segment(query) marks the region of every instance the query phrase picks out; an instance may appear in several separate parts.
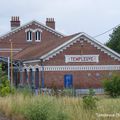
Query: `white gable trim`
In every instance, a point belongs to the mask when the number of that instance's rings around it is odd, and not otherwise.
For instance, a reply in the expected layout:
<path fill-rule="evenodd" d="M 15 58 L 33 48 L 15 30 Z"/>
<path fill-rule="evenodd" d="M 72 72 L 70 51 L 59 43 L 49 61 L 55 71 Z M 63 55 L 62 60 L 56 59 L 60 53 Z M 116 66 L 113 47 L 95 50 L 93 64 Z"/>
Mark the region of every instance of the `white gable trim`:
<path fill-rule="evenodd" d="M 31 21 L 28 23 L 16 28 L 17 29 L 13 29 L 12 31 L 7 32 L 7 33 L 0 36 L 1 40 L 2 39 L 11 35 L 29 26 L 33 24 L 34 22 L 35 24 L 36 25 L 52 33 L 57 36 L 62 37 L 66 36 L 61 33 L 43 24 L 35 20 L 32 21 Z"/>
<path fill-rule="evenodd" d="M 84 39 L 86 40 L 102 51 L 103 51 L 115 59 L 120 60 L 120 54 L 117 53 L 111 49 L 107 47 L 90 36 L 85 33 L 81 33 L 79 34 L 73 38 L 63 44 L 56 48 L 44 55 L 39 58 L 45 60 L 43 61 L 48 60 L 53 57 L 57 55 L 56 54 L 60 53 L 62 51 L 71 45 L 77 42 L 78 41 L 80 41 L 80 37 L 83 36 L 87 37 L 89 39 Z"/>
<path fill-rule="evenodd" d="M 79 34 L 73 38 L 61 45 L 54 49 L 48 53 L 44 55 L 41 57 L 39 58 L 45 60 L 49 60 L 49 58 L 51 58 L 57 54 L 65 49 L 74 43 L 73 41 L 77 39 L 79 36 L 80 38 L 81 33 Z"/>
<path fill-rule="evenodd" d="M 76 66 L 44 66 L 44 71 L 116 71 L 120 70 L 120 65 L 85 65 L 79 66 L 80 65 Z M 33 71 L 36 71 L 36 68 L 38 68 L 40 72 L 41 71 L 43 70 L 42 66 L 38 65 L 33 65 L 35 66 L 29 65 L 31 66 L 25 66 L 22 68 L 24 72 L 25 68 L 28 72 L 31 68 Z"/>

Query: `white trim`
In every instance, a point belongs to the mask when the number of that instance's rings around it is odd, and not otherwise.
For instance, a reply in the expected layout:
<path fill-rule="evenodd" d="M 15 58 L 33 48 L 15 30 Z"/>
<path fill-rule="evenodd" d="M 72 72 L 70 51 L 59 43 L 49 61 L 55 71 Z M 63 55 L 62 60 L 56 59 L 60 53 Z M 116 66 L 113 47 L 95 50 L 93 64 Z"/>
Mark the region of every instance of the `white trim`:
<path fill-rule="evenodd" d="M 34 30 L 34 32 L 38 31 L 41 32 L 43 31 L 39 28 L 38 28 Z"/>
<path fill-rule="evenodd" d="M 59 51 L 62 51 L 74 43 L 79 40 L 80 42 L 80 37 L 83 36 L 84 36 L 88 38 L 89 39 L 85 39 L 85 41 L 86 40 L 95 46 L 102 51 L 106 52 L 106 53 L 115 59 L 120 60 L 120 54 L 117 53 L 104 45 L 96 40 L 85 33 L 81 33 L 79 34 L 73 38 L 64 43 L 56 48 L 52 50 L 46 54 L 40 57 L 41 60 L 42 58 L 45 62 L 45 60 L 49 60 L 49 58 L 51 58 L 55 56 L 57 56 L 55 55 L 61 52 Z M 84 39 L 83 37 L 82 38 Z"/>
<path fill-rule="evenodd" d="M 33 23 L 34 23 L 40 27 L 50 32 L 55 35 L 60 36 L 58 37 L 62 37 L 66 36 L 61 33 L 43 24 L 35 20 L 33 20 L 29 22 L 28 23 L 16 28 L 15 29 L 4 34 L 0 36 L 1 40 L 2 39 L 9 36 L 10 35 L 11 35 L 27 27 Z"/>
<path fill-rule="evenodd" d="M 29 60 L 27 61 L 22 62 L 25 64 L 27 63 L 31 63 L 40 62 L 40 60 Z"/>
<path fill-rule="evenodd" d="M 35 33 L 35 42 L 40 42 L 41 40 L 41 35 L 42 35 L 41 32 L 42 31 L 36 30 Z M 37 34 L 37 39 L 36 38 L 36 32 Z M 39 36 L 38 31 L 40 34 L 40 36 Z M 40 37 L 40 39 L 38 39 L 39 37 Z"/>
<path fill-rule="evenodd" d="M 9 48 L 0 48 L 0 52 L 2 53 L 3 52 L 11 52 L 11 49 Z M 18 52 L 22 50 L 23 49 L 20 48 L 16 49 L 12 49 L 13 52 Z"/>
<path fill-rule="evenodd" d="M 120 65 L 85 65 L 79 66 L 75 65 L 77 66 L 44 66 L 44 71 L 116 71 L 120 70 Z M 34 72 L 37 67 L 41 72 L 42 68 L 42 67 L 38 65 L 32 66 L 31 64 L 30 66 L 26 67 L 28 66 L 23 67 L 23 71 L 25 69 L 31 69 L 32 68 L 33 70 Z"/>
<path fill-rule="evenodd" d="M 26 30 L 26 41 L 28 42 L 32 42 L 33 40 L 33 30 L 31 29 L 27 29 L 29 30 Z M 30 32 L 31 34 L 31 40 L 30 37 Z M 27 35 L 28 33 L 28 36 Z M 28 40 L 27 38 L 28 37 Z"/>
<path fill-rule="evenodd" d="M 0 52 L 2 50 L 10 50 L 8 51 L 12 50 L 9 48 L 0 48 Z M 21 48 L 15 48 L 15 49 L 11 49 L 13 50 L 19 51 L 23 49 Z"/>
<path fill-rule="evenodd" d="M 85 55 L 87 54 L 83 55 L 65 55 L 65 63 L 74 62 L 72 63 L 79 62 L 94 62 L 98 63 L 99 61 L 99 55 L 94 54 L 88 55 L 89 54 Z"/>
<path fill-rule="evenodd" d="M 34 30 L 30 28 L 25 29 L 25 32 L 30 32 L 28 31 L 34 32 Z"/>
<path fill-rule="evenodd" d="M 72 43 L 73 44 L 72 42 L 77 39 L 77 38 L 80 37 L 81 33 L 76 36 L 63 44 L 54 49 L 52 51 L 48 52 L 48 53 L 40 57 L 40 59 L 48 60 L 50 58 L 56 55 L 56 54 L 59 53 L 60 51 L 63 51 L 65 49 L 66 46 L 68 47 L 70 46 L 69 44 Z M 68 45 L 68 46 L 67 46 Z"/>

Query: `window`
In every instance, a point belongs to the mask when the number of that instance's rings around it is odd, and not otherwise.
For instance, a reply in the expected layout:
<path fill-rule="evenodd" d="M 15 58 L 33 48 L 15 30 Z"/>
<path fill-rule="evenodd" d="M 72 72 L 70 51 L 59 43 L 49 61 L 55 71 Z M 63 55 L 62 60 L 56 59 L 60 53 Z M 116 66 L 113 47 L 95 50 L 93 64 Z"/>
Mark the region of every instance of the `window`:
<path fill-rule="evenodd" d="M 40 31 L 36 31 L 35 34 L 35 39 L 36 41 L 40 41 L 41 39 L 41 32 Z"/>
<path fill-rule="evenodd" d="M 28 30 L 30 31 L 27 31 L 26 36 L 27 34 L 27 41 L 32 41 L 32 31 Z"/>

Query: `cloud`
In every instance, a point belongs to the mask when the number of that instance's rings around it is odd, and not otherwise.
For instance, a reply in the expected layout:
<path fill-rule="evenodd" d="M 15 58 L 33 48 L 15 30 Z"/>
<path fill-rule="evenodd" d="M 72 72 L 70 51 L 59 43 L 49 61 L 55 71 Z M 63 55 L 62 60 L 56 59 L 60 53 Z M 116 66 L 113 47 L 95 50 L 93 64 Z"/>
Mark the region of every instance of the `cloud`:
<path fill-rule="evenodd" d="M 1 0 L 0 3 L 1 7 L 0 8 L 0 34 L 4 33 L 10 30 L 10 26 L 9 23 L 11 16 L 20 16 L 22 23 L 23 24 L 35 19 L 39 21 L 44 23 L 47 16 L 48 17 L 55 17 L 57 29 L 61 32 L 65 32 L 65 34 L 71 34 L 76 32 L 80 32 L 82 31 L 94 36 L 107 30 L 108 29 L 113 27 L 119 24 L 120 18 L 120 9 L 119 4 L 120 6 L 120 1 L 118 0 L 69 0 L 19 0 L 9 0 L 11 1 L 5 0 Z M 109 38 L 108 34 L 105 35 L 98 38 L 97 39 L 102 42 L 106 42 Z"/>

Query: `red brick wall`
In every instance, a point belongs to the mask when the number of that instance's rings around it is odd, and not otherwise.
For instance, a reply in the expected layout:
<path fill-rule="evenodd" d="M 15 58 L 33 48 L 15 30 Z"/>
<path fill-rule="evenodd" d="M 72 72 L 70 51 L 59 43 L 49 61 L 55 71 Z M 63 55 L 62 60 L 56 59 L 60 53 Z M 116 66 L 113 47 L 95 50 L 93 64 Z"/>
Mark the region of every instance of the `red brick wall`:
<path fill-rule="evenodd" d="M 84 41 L 82 49 L 80 46 L 80 42 L 75 43 L 68 48 L 62 52 L 44 63 L 45 66 L 50 65 L 50 66 L 57 65 L 112 65 L 116 64 L 119 65 L 120 63 L 118 60 L 114 60 L 114 58 L 112 58 L 105 53 L 99 50 L 95 47 L 86 41 Z M 106 78 L 110 77 L 109 74 L 114 73 L 113 71 L 62 71 L 64 72 L 60 71 L 58 72 L 54 71 L 56 72 L 44 72 L 45 85 L 48 87 L 51 87 L 54 82 L 58 88 L 63 87 L 64 87 L 64 75 L 67 74 L 72 74 L 73 76 L 73 86 L 76 88 L 89 88 L 93 87 L 94 88 L 98 88 L 102 87 L 102 80 L 104 80 Z M 65 63 L 65 55 L 92 55 L 94 54 L 98 54 L 99 56 L 99 62 L 97 63 Z M 99 74 L 99 76 L 96 75 Z M 120 71 L 115 71 L 118 72 Z"/>
<path fill-rule="evenodd" d="M 34 24 L 31 25 L 17 32 L 12 34 L 13 35 L 9 35 L 9 36 L 2 39 L 1 37 L 0 40 L 0 48 L 10 48 L 10 39 L 12 40 L 13 44 L 13 49 L 18 48 L 22 48 L 22 49 L 31 44 L 41 44 L 41 42 L 35 42 L 35 33 L 33 33 L 33 41 L 31 42 L 27 42 L 26 38 L 26 34 L 25 30 L 29 28 L 34 30 L 35 29 L 40 28 L 42 31 L 42 39 L 41 37 L 42 42 L 47 42 L 51 39 L 59 38 L 59 37 L 52 33 L 42 28 L 41 28 L 38 26 Z M 9 52 L 0 52 L 0 56 L 9 56 Z"/>
<path fill-rule="evenodd" d="M 120 64 L 120 61 L 116 60 L 115 60 L 109 56 L 108 57 L 107 53 L 105 53 L 99 50 L 95 47 L 86 41 L 83 42 L 84 46 L 83 44 L 83 47 L 80 46 L 80 42 L 78 41 L 79 42 L 75 43 L 65 50 L 59 54 L 54 57 L 49 59 L 49 60 L 44 63 L 44 65 L 109 65 L 116 64 Z M 95 55 L 93 54 L 98 55 L 99 55 L 99 62 L 97 63 L 91 63 L 93 62 L 87 63 L 88 62 L 84 63 L 82 62 L 76 63 L 65 63 L 65 55 Z"/>

